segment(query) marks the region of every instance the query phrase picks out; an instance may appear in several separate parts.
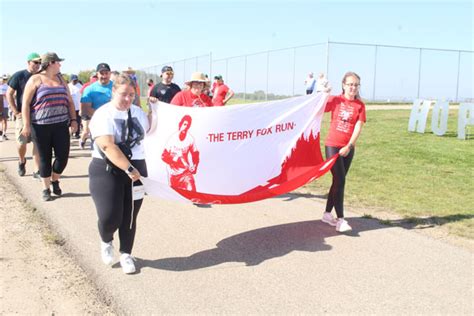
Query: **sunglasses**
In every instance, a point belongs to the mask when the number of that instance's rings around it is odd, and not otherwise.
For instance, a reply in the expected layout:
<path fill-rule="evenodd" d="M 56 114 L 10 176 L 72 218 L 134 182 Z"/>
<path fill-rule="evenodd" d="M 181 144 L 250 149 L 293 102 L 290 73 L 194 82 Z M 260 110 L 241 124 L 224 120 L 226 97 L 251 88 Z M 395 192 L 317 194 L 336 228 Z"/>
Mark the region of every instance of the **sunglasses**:
<path fill-rule="evenodd" d="M 356 83 L 352 83 L 348 84 L 344 84 L 347 86 L 353 87 L 357 88 L 360 87 L 360 84 Z"/>
<path fill-rule="evenodd" d="M 37 65 L 40 65 L 42 63 L 39 61 L 29 61 Z"/>
<path fill-rule="evenodd" d="M 172 76 L 170 75 L 174 75 L 174 72 L 170 71 L 165 72 L 166 74 Z"/>

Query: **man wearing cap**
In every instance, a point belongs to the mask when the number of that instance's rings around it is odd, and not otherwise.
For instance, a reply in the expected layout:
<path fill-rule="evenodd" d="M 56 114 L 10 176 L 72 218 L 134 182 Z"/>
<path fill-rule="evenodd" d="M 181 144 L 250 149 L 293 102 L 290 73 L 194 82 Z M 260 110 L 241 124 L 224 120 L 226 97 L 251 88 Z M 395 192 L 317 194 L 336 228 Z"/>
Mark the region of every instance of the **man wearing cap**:
<path fill-rule="evenodd" d="M 195 107 L 207 107 L 212 106 L 212 102 L 208 95 L 203 93 L 204 87 L 210 83 L 206 78 L 204 74 L 200 72 L 196 72 L 192 74 L 192 75 L 190 80 L 184 83 L 189 86 L 188 90 L 181 91 L 175 95 L 173 99 L 171 100 L 171 104 L 182 106 Z"/>
<path fill-rule="evenodd" d="M 82 87 L 81 83 L 79 83 L 79 79 L 77 75 L 73 74 L 72 73 L 68 87 L 75 107 L 77 122 L 77 128 L 74 134 L 74 136 L 76 139 L 80 138 L 80 129 L 81 121 L 79 113 L 80 107 L 80 103 L 81 95 L 80 91 Z"/>
<path fill-rule="evenodd" d="M 152 89 L 150 93 L 149 102 L 152 103 L 159 101 L 167 103 L 171 103 L 171 101 L 176 94 L 181 91 L 180 87 L 174 83 L 172 81 L 174 75 L 173 68 L 169 66 L 164 66 L 161 71 L 161 75 L 162 81 L 156 84 Z"/>
<path fill-rule="evenodd" d="M 224 83 L 223 79 L 221 75 L 214 76 L 215 84 L 212 92 L 213 96 L 212 100 L 213 106 L 223 106 L 234 96 L 234 92 L 226 85 Z"/>
<path fill-rule="evenodd" d="M 8 114 L 9 110 L 8 106 L 8 102 L 6 97 L 6 93 L 8 89 L 7 80 L 8 82 L 8 77 L 7 75 L 3 75 L 2 79 L 2 83 L 0 86 L 0 121 L 2 125 L 2 127 L 0 139 L 2 140 L 6 140 L 8 139 L 6 135 L 8 119 Z"/>
<path fill-rule="evenodd" d="M 19 158 L 18 169 L 18 173 L 20 176 L 24 176 L 26 172 L 26 159 L 27 143 L 31 142 L 31 137 L 24 137 L 21 133 L 23 128 L 22 111 L 22 102 L 24 89 L 29 78 L 34 74 L 38 72 L 41 64 L 41 59 L 38 53 L 32 53 L 27 56 L 27 69 L 19 71 L 12 75 L 8 82 L 7 97 L 8 104 L 12 112 L 16 119 L 15 124 L 15 135 L 17 142 L 17 149 Z M 33 157 L 35 168 L 33 174 L 34 178 L 39 178 L 39 157 L 37 153 L 35 145 L 33 143 Z"/>
<path fill-rule="evenodd" d="M 86 88 L 83 93 L 80 101 L 81 103 L 81 115 L 84 122 L 84 128 L 79 147 L 84 148 L 85 142 L 89 134 L 88 124 L 95 111 L 104 104 L 110 101 L 112 96 L 112 89 L 113 83 L 110 79 L 111 75 L 111 71 L 110 66 L 106 63 L 99 63 L 96 68 L 98 80 Z"/>

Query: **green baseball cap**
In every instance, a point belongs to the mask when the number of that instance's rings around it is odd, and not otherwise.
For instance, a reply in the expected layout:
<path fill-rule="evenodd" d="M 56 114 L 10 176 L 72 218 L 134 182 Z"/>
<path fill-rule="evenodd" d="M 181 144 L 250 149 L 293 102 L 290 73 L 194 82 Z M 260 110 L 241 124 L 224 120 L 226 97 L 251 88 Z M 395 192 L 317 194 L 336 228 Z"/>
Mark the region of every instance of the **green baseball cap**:
<path fill-rule="evenodd" d="M 39 54 L 34 52 L 32 53 L 30 53 L 27 57 L 27 61 L 41 61 L 41 58 Z"/>

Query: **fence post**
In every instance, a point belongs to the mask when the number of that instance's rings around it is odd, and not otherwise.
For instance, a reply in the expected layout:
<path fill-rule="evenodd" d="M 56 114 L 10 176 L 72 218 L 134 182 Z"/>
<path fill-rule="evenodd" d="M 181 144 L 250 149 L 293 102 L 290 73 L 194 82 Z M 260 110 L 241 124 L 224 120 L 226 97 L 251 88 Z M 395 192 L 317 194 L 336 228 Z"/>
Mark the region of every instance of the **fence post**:
<path fill-rule="evenodd" d="M 293 70 L 292 87 L 292 96 L 296 95 L 295 94 L 295 80 L 296 58 L 296 48 L 293 48 L 294 57 L 293 60 Z"/>
<path fill-rule="evenodd" d="M 228 71 L 228 57 L 226 60 L 226 78 L 227 82 L 229 82 Z"/>
<path fill-rule="evenodd" d="M 247 77 L 247 56 L 245 56 L 244 73 L 244 103 L 246 100 L 246 93 Z"/>
<path fill-rule="evenodd" d="M 268 93 L 269 77 L 269 56 L 270 52 L 268 50 L 267 52 L 267 63 L 266 80 L 266 84 L 265 101 L 269 100 L 268 99 Z"/>
<path fill-rule="evenodd" d="M 421 98 L 420 97 L 420 90 L 421 74 L 422 57 L 422 48 L 420 48 L 419 51 L 419 67 L 418 78 L 418 82 L 417 99 Z"/>
<path fill-rule="evenodd" d="M 377 59 L 377 51 L 378 47 L 376 44 L 375 47 L 374 67 L 373 90 L 372 101 L 376 100 L 375 99 L 376 83 L 376 77 Z"/>
<path fill-rule="evenodd" d="M 458 102 L 459 88 L 460 69 L 461 55 L 461 51 L 458 51 L 458 67 L 457 76 L 456 89 L 456 93 L 455 102 Z"/>
<path fill-rule="evenodd" d="M 184 60 L 183 63 L 183 83 L 186 82 L 186 60 Z"/>
<path fill-rule="evenodd" d="M 329 81 L 329 50 L 330 42 L 328 37 L 327 41 L 326 52 L 326 77 Z"/>
<path fill-rule="evenodd" d="M 213 77 L 212 74 L 212 52 L 210 52 L 209 55 L 209 61 L 210 65 L 209 68 L 210 66 L 209 71 L 209 79 L 211 82 Z M 227 78 L 226 79 L 227 81 Z"/>

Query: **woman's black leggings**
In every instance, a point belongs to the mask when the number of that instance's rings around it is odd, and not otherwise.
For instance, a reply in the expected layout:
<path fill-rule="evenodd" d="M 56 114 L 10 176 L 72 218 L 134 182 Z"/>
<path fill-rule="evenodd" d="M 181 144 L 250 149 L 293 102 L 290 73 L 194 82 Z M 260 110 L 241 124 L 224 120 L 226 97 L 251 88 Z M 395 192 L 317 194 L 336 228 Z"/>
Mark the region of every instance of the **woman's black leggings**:
<path fill-rule="evenodd" d="M 113 236 L 116 230 L 118 230 L 120 243 L 120 252 L 131 254 L 135 237 L 137 216 L 142 204 L 143 199 L 133 201 L 132 195 L 132 180 L 122 171 L 115 171 L 111 172 L 106 170 L 106 164 L 103 159 L 93 158 L 89 166 L 89 187 L 91 195 L 95 204 L 98 216 L 98 225 L 99 233 L 103 242 L 109 242 L 113 240 Z M 146 169 L 146 165 L 144 160 L 132 160 L 132 165 L 137 168 L 142 176 L 147 176 Z M 141 181 L 135 181 L 133 185 L 140 185 Z"/>
<path fill-rule="evenodd" d="M 331 172 L 333 176 L 333 180 L 330 189 L 327 200 L 326 208 L 326 212 L 331 212 L 334 206 L 338 218 L 344 218 L 344 197 L 345 179 L 350 167 L 354 154 L 355 149 L 352 149 L 346 157 L 339 156 L 331 169 Z M 326 156 L 326 160 L 338 153 L 341 147 L 337 147 L 325 146 Z"/>
<path fill-rule="evenodd" d="M 46 178 L 50 177 L 52 172 L 58 174 L 62 174 L 67 164 L 69 155 L 70 145 L 69 127 L 67 122 L 60 123 L 43 125 L 32 124 L 32 138 L 37 148 L 40 160 L 39 166 L 40 170 L 39 170 L 41 178 Z M 54 149 L 55 160 L 51 164 L 53 151 Z"/>

